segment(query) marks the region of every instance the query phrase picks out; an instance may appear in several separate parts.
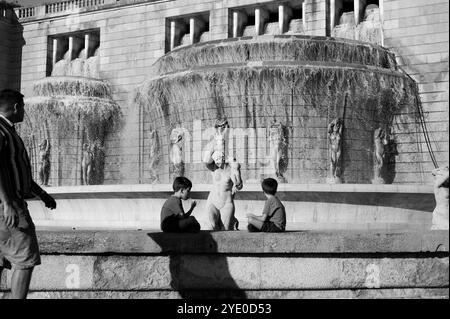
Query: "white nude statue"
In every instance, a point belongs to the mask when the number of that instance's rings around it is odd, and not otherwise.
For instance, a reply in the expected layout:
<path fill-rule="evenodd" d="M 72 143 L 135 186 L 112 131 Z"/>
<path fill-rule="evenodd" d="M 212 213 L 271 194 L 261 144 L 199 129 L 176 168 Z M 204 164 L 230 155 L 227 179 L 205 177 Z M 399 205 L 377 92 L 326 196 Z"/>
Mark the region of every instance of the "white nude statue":
<path fill-rule="evenodd" d="M 436 206 L 433 212 L 432 219 L 432 230 L 449 230 L 449 168 L 450 167 L 446 166 L 442 168 L 437 168 L 431 172 L 435 178 L 434 185 L 434 193 L 436 202 Z"/>

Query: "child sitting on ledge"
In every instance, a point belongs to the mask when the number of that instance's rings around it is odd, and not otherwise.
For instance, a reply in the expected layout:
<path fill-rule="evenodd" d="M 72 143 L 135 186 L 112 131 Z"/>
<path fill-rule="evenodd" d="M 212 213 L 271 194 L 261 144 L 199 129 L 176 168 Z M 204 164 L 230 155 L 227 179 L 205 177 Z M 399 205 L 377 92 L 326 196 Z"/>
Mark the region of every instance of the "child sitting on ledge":
<path fill-rule="evenodd" d="M 192 202 L 191 207 L 188 212 L 185 213 L 182 205 L 181 199 L 185 200 L 189 198 L 192 186 L 192 182 L 188 179 L 184 177 L 176 177 L 173 183 L 174 194 L 170 196 L 170 198 L 166 200 L 161 210 L 161 230 L 164 232 L 187 233 L 195 233 L 200 231 L 200 225 L 196 219 L 191 214 L 196 205 L 195 201 Z"/>
<path fill-rule="evenodd" d="M 262 188 L 265 195 L 267 199 L 261 216 L 257 216 L 253 214 L 247 214 L 248 220 L 248 232 L 281 232 L 285 231 L 286 221 L 285 209 L 284 206 L 279 199 L 275 195 L 277 190 L 278 184 L 276 180 L 272 178 L 267 178 L 262 181 Z"/>

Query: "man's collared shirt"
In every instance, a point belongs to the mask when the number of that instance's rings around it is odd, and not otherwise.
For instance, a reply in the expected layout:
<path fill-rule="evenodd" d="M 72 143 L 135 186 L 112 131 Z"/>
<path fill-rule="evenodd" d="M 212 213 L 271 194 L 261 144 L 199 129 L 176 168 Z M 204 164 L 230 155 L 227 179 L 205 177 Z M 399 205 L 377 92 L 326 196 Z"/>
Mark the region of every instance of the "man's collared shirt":
<path fill-rule="evenodd" d="M 0 114 L 0 175 L 2 180 L 0 181 L 7 193 L 7 195 L 12 201 L 13 199 L 22 200 L 31 194 L 32 180 L 31 165 L 24 143 L 14 128 L 14 124 L 5 117 Z"/>

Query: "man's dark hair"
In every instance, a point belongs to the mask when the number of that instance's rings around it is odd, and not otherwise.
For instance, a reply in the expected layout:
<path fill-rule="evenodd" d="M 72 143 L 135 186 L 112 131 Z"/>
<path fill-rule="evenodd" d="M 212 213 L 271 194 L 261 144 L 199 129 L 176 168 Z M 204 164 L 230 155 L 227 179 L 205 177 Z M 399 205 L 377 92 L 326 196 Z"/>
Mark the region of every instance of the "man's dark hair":
<path fill-rule="evenodd" d="M 15 104 L 15 103 L 19 103 L 23 101 L 24 94 L 23 96 L 20 92 L 10 89 L 5 89 L 1 91 L 0 92 L 0 107 L 11 106 Z"/>
<path fill-rule="evenodd" d="M 185 189 L 192 188 L 192 183 L 188 178 L 184 177 L 180 176 L 182 177 L 176 177 L 173 183 L 173 188 L 174 192 L 176 192 L 181 189 Z"/>
<path fill-rule="evenodd" d="M 277 191 L 278 183 L 275 179 L 271 178 L 267 178 L 263 180 L 261 184 L 263 190 L 266 194 L 275 195 Z"/>

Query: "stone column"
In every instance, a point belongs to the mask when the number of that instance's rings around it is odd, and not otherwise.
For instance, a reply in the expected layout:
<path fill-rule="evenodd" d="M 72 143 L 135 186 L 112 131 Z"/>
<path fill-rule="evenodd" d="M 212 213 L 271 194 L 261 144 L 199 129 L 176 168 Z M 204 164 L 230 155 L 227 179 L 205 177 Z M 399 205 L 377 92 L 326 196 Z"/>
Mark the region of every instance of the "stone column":
<path fill-rule="evenodd" d="M 330 31 L 333 30 L 336 24 L 336 11 L 335 0 L 330 0 Z"/>
<path fill-rule="evenodd" d="M 190 44 L 193 44 L 199 42 L 201 34 L 202 31 L 204 27 L 204 23 L 201 19 L 193 17 L 194 18 L 190 18 Z"/>
<path fill-rule="evenodd" d="M 175 21 L 171 21 L 170 24 L 170 50 L 173 50 L 176 45 L 176 23 Z"/>
<path fill-rule="evenodd" d="M 307 27 L 306 18 L 306 1 L 308 0 L 304 0 L 302 4 L 302 17 L 303 29 L 306 34 Z"/>
<path fill-rule="evenodd" d="M 382 46 L 386 45 L 384 43 L 384 0 L 379 0 L 379 9 L 380 19 L 381 29 L 380 27 L 381 33 L 381 46 Z"/>
<path fill-rule="evenodd" d="M 69 36 L 69 48 L 68 50 L 69 54 L 68 59 L 69 57 L 69 61 L 72 61 L 73 56 L 74 42 L 74 38 L 73 36 Z"/>
<path fill-rule="evenodd" d="M 196 27 L 198 23 L 196 18 L 190 18 L 189 20 L 190 28 L 190 32 L 189 37 L 190 43 L 188 43 L 192 45 L 196 42 L 196 34 L 197 32 Z"/>
<path fill-rule="evenodd" d="M 233 14 L 233 37 L 238 37 L 242 36 L 242 30 L 244 26 L 247 21 L 247 16 L 245 13 L 238 11 L 234 11 Z"/>
<path fill-rule="evenodd" d="M 90 43 L 90 34 L 85 34 L 84 39 L 84 46 L 85 54 L 84 58 L 87 59 L 89 57 Z"/>
<path fill-rule="evenodd" d="M 363 20 L 364 16 L 364 11 L 366 4 L 366 0 L 354 0 L 354 11 L 355 25 L 357 25 Z"/>
<path fill-rule="evenodd" d="M 256 8 L 255 11 L 255 35 L 262 35 L 264 32 L 264 27 L 269 16 L 267 11 L 261 8 Z"/>
<path fill-rule="evenodd" d="M 54 66 L 57 61 L 58 42 L 58 39 L 54 38 L 56 39 L 53 39 L 53 43 L 52 58 L 52 66 Z"/>
<path fill-rule="evenodd" d="M 279 28 L 281 35 L 289 30 L 289 23 L 292 17 L 292 9 L 285 4 L 278 5 Z"/>

